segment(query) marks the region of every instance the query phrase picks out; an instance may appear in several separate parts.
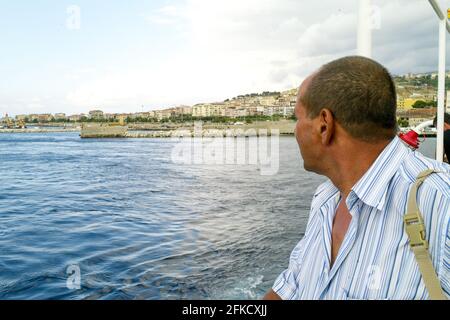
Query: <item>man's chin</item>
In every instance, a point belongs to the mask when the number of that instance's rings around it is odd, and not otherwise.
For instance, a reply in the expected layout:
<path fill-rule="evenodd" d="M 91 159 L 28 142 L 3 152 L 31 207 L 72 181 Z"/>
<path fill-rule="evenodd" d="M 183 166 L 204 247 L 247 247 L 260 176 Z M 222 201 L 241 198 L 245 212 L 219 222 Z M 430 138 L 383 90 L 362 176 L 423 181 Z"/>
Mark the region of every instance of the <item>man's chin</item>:
<path fill-rule="evenodd" d="M 313 164 L 304 161 L 303 166 L 306 171 L 315 173 L 321 175 L 322 173 L 318 167 Z"/>
<path fill-rule="evenodd" d="M 304 163 L 304 169 L 309 172 L 316 172 L 313 167 L 308 164 L 305 162 Z"/>

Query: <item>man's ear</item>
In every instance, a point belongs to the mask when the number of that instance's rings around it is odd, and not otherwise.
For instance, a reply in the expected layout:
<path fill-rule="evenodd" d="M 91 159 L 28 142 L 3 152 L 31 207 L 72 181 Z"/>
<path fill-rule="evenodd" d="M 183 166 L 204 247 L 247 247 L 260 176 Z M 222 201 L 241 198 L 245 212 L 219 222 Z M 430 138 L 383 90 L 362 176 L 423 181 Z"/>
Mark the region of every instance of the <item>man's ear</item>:
<path fill-rule="evenodd" d="M 319 131 L 320 136 L 322 144 L 325 145 L 329 145 L 334 135 L 335 125 L 335 119 L 332 112 L 328 109 L 325 108 L 320 111 L 318 119 Z"/>

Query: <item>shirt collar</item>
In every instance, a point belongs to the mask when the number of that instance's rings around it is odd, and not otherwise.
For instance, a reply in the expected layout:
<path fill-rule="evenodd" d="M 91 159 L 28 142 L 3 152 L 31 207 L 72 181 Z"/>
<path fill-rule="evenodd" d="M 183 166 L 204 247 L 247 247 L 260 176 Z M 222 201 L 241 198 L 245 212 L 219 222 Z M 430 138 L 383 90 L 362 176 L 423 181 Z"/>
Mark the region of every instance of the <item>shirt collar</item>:
<path fill-rule="evenodd" d="M 349 207 L 353 206 L 358 197 L 362 202 L 381 211 L 385 203 L 389 184 L 400 165 L 404 157 L 410 152 L 408 148 L 404 146 L 398 137 L 395 137 L 385 148 L 377 158 L 366 173 L 362 177 L 353 187 L 347 201 Z"/>

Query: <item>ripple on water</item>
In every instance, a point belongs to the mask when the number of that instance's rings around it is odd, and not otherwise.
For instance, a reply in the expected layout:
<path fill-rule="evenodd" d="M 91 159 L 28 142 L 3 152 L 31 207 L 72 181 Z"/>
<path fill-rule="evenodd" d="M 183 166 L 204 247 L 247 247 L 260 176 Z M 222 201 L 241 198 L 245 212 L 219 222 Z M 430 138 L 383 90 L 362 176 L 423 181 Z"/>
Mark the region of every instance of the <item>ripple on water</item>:
<path fill-rule="evenodd" d="M 257 299 L 263 294 L 287 264 L 290 252 L 303 235 L 309 212 L 309 204 L 315 188 L 324 178 L 304 172 L 294 137 L 281 137 L 280 142 L 280 170 L 275 176 L 261 176 L 256 166 L 220 166 L 176 165 L 171 162 L 172 141 L 162 139 L 102 140 L 81 140 L 76 133 L 48 134 L 0 135 L 0 173 L 3 183 L 0 198 L 0 299 Z M 72 265 L 80 267 L 81 287 L 78 291 L 67 289 L 67 268 Z"/>

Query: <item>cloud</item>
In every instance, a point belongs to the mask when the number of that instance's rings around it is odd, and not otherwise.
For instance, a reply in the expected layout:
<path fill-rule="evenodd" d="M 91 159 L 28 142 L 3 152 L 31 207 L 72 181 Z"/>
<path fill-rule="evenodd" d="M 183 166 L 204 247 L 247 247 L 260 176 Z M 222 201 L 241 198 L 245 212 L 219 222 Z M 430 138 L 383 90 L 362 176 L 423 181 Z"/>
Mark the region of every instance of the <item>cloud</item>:
<path fill-rule="evenodd" d="M 373 42 L 374 44 L 374 57 L 386 65 L 394 73 L 400 74 L 413 71 L 418 72 L 433 71 L 437 69 L 437 58 L 438 52 L 437 47 L 438 27 L 438 21 L 431 7 L 427 1 L 411 1 L 411 5 L 404 1 L 386 2 L 381 8 L 381 29 L 374 32 Z"/>
<path fill-rule="evenodd" d="M 357 17 L 355 13 L 340 13 L 338 14 L 333 14 L 323 21 L 314 24 L 307 28 L 298 41 L 298 49 L 300 57 L 311 57 L 324 55 L 337 54 L 356 49 L 356 36 L 355 27 L 357 23 Z"/>
<path fill-rule="evenodd" d="M 67 103 L 86 108 L 90 105 L 97 105 L 112 110 L 140 108 L 142 104 L 153 108 L 185 103 L 190 104 L 206 101 L 217 101 L 242 93 L 269 90 L 283 90 L 299 85 L 303 78 L 326 62 L 335 58 L 356 53 L 356 36 L 358 0 L 335 1 L 327 0 L 319 2 L 291 0 L 230 0 L 226 1 L 204 0 L 188 0 L 167 5 L 150 13 L 146 18 L 149 23 L 182 30 L 186 45 L 169 57 L 154 66 L 138 64 L 123 70 L 117 69 L 86 82 L 67 94 Z M 437 21 L 427 1 L 396 0 L 373 1 L 380 14 L 380 30 L 373 30 L 373 57 L 384 64 L 394 73 L 419 72 L 437 70 Z"/>
<path fill-rule="evenodd" d="M 160 8 L 156 10 L 150 14 L 143 16 L 149 23 L 163 25 L 173 25 L 179 23 L 183 19 L 184 15 L 184 11 L 180 7 L 172 5 L 168 5 Z"/>

